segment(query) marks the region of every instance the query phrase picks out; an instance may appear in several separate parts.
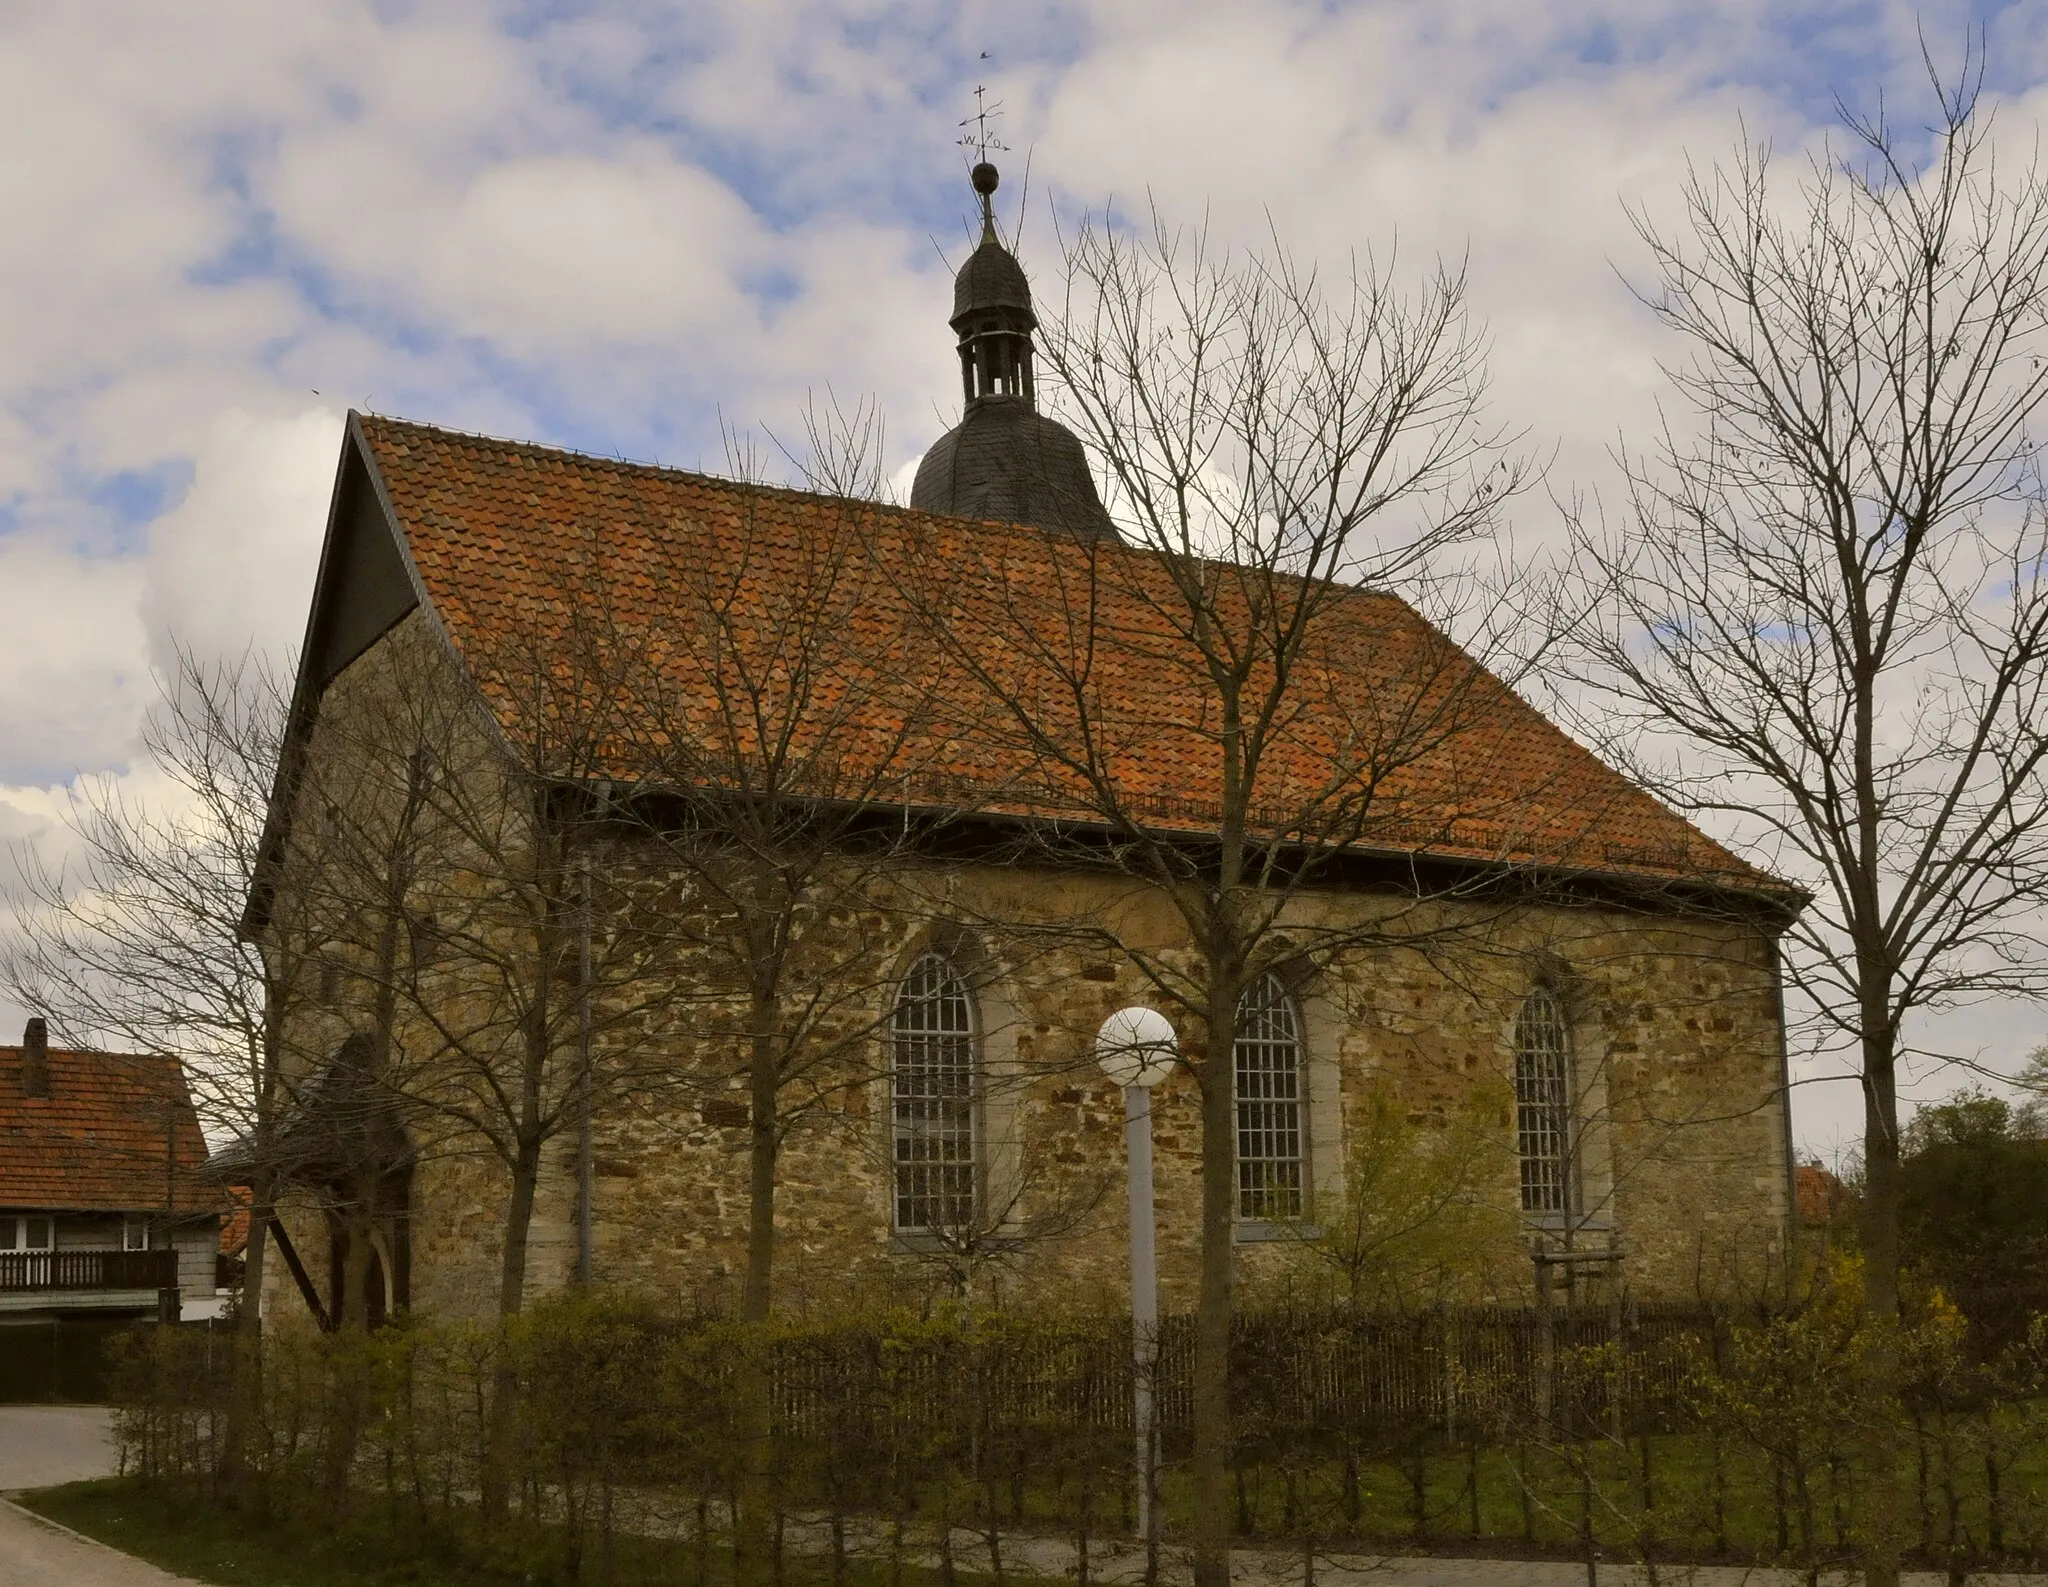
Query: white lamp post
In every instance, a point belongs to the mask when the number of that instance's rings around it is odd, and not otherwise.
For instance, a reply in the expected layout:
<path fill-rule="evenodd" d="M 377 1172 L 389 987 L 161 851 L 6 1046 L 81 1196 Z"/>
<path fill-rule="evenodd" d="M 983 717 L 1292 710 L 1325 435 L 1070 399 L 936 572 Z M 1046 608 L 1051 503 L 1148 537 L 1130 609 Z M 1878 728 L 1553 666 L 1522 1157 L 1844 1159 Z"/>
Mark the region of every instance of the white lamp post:
<path fill-rule="evenodd" d="M 1153 1536 L 1153 1496 L 1156 1449 L 1153 1424 L 1153 1391 L 1157 1352 L 1157 1298 L 1150 1089 L 1169 1074 L 1176 1057 L 1176 1033 L 1164 1016 L 1151 1009 L 1130 1006 L 1108 1016 L 1096 1038 L 1096 1055 L 1103 1070 L 1124 1092 L 1129 1187 L 1138 1508 L 1139 1533 L 1149 1543 Z"/>

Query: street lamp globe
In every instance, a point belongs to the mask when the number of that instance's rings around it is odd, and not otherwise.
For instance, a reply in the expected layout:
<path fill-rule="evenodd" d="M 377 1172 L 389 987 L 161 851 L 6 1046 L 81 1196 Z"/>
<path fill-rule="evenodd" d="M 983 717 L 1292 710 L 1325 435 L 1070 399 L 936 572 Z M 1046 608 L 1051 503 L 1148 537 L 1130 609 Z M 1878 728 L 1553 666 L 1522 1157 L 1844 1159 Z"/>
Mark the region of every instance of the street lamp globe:
<path fill-rule="evenodd" d="M 1102 1070 L 1121 1088 L 1151 1088 L 1167 1076 L 1177 1058 L 1175 1031 L 1167 1019 L 1156 1010 L 1132 1005 L 1114 1012 L 1103 1024 L 1095 1041 L 1095 1052 Z"/>

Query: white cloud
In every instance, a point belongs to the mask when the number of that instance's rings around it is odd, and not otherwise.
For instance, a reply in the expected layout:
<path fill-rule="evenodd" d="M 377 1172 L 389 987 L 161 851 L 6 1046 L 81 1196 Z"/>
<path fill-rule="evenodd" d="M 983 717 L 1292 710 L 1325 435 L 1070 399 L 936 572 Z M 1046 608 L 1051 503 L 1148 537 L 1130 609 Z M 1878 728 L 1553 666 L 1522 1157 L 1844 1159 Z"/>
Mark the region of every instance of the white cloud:
<path fill-rule="evenodd" d="M 15 787 L 0 786 L 0 848 L 26 841 L 44 843 L 59 830 L 67 810 L 66 792 L 61 785 L 43 786 L 26 785 Z"/>
<path fill-rule="evenodd" d="M 191 486 L 179 504 L 151 525 L 139 606 L 151 656 L 160 668 L 169 662 L 174 644 L 208 657 L 233 658 L 249 647 L 280 658 L 301 639 L 342 436 L 341 414 L 319 407 L 290 418 L 268 418 L 231 408 L 215 417 L 198 452 Z"/>
<path fill-rule="evenodd" d="M 140 714 L 150 695 L 147 665 L 134 617 L 141 581 L 135 562 L 81 555 L 48 538 L 20 533 L 0 539 L 0 591 L 4 591 L 5 620 L 0 627 L 0 780 L 63 778 L 79 765 L 106 766 L 124 762 L 133 749 Z"/>
<path fill-rule="evenodd" d="M 737 196 L 706 173 L 642 145 L 609 158 L 528 158 L 489 167 L 467 186 L 443 230 L 410 241 L 412 252 L 424 245 L 435 306 L 450 323 L 519 352 L 584 353 L 625 344 L 693 344 L 710 332 L 727 342 L 742 340 L 758 323 L 740 278 L 763 260 L 759 223 Z"/>

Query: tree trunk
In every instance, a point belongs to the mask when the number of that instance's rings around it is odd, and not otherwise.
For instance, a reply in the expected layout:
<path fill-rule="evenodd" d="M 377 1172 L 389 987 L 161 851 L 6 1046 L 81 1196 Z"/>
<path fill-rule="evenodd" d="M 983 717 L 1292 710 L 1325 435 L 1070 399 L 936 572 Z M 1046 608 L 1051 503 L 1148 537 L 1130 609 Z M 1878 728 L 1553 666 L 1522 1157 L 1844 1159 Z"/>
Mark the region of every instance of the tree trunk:
<path fill-rule="evenodd" d="M 248 1239 L 245 1247 L 242 1291 L 236 1318 L 230 1400 L 221 1465 L 221 1480 L 232 1505 L 246 1507 L 252 1495 L 247 1450 L 252 1428 L 260 1417 L 262 1400 L 261 1288 L 268 1242 L 268 1222 L 273 1213 L 274 1194 L 268 1173 L 252 1176 Z"/>
<path fill-rule="evenodd" d="M 742 1299 L 742 1320 L 748 1327 L 738 1374 L 742 1466 L 735 1540 L 737 1578 L 742 1581 L 769 1580 L 773 1550 L 773 1379 L 766 1325 L 772 1310 L 780 1065 L 775 1036 L 777 1008 L 773 988 L 756 985 L 752 997 L 750 1045 L 750 1124 L 748 1262 Z"/>
<path fill-rule="evenodd" d="M 499 1310 L 501 1320 L 509 1319 L 521 1312 L 541 1151 L 540 1142 L 530 1138 L 519 1141 L 511 1168 L 511 1177 L 502 1247 Z"/>
<path fill-rule="evenodd" d="M 546 976 L 552 972 L 563 944 L 562 936 L 544 921 L 537 934 L 535 959 L 544 977 L 523 1017 L 519 1110 L 510 1169 L 511 1174 L 502 1253 L 499 1312 L 502 1323 L 522 1311 L 531 1226 L 543 1150 L 549 1135 L 544 1116 L 545 1088 L 555 1050 L 555 1034 L 551 1025 Z"/>
<path fill-rule="evenodd" d="M 487 1521 L 503 1516 L 507 1505 L 514 1457 L 518 1379 L 505 1326 L 521 1310 L 541 1147 L 538 1139 L 521 1140 L 511 1167 L 511 1182 L 502 1247 L 499 1310 L 500 1328 L 487 1431 L 488 1460 L 481 1484 L 481 1508 Z"/>
<path fill-rule="evenodd" d="M 772 995 L 764 1001 L 757 993 L 750 1044 L 750 1114 L 749 1207 L 747 1266 L 742 1301 L 742 1319 L 749 1323 L 764 1323 L 771 1314 L 775 1233 L 775 1198 L 778 1161 L 779 1061 L 773 1024 L 775 1011 Z"/>
<path fill-rule="evenodd" d="M 1863 1044 L 1866 1185 L 1862 1220 L 1865 1324 L 1870 1336 L 1866 1349 L 1864 1411 L 1867 1421 L 1865 1445 L 1866 1521 L 1865 1580 L 1872 1587 L 1897 1587 L 1900 1577 L 1902 1510 L 1897 1472 L 1898 1447 L 1899 1153 L 1894 1045 L 1884 999 L 1866 993 Z"/>
<path fill-rule="evenodd" d="M 1202 1140 L 1202 1249 L 1193 1386 L 1195 1513 L 1194 1587 L 1228 1587 L 1230 1576 L 1230 1347 L 1236 1187 L 1236 1131 L 1232 1037 L 1235 1027 L 1235 990 L 1212 983 L 1207 1019 L 1206 1053 L 1201 1062 Z"/>

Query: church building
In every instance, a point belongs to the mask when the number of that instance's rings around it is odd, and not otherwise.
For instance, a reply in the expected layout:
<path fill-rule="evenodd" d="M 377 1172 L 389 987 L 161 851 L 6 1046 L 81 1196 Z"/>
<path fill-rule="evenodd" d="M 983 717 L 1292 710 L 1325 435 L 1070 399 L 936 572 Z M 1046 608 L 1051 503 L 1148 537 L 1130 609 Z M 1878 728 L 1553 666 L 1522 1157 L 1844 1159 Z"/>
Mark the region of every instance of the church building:
<path fill-rule="evenodd" d="M 792 1308 L 965 1291 L 1002 1304 L 1122 1305 L 1127 1279 L 1122 1096 L 1094 1063 L 1093 1036 L 1114 1009 L 1150 1004 L 1197 956 L 1170 898 L 1119 860 L 1135 839 L 1053 772 L 1019 720 L 1025 677 L 1103 635 L 1147 634 L 1089 677 L 1096 710 L 1124 736 L 1106 762 L 1129 820 L 1200 855 L 1218 829 L 1199 674 L 1159 624 L 1163 554 L 1129 542 L 1106 508 L 1081 440 L 1038 406 L 1031 284 L 988 218 L 995 172 L 977 168 L 985 229 L 954 283 L 964 414 L 924 455 L 905 509 L 350 414 L 250 926 L 295 973 L 287 1023 L 295 1123 L 277 1200 L 290 1263 L 272 1265 L 267 1305 L 309 1304 L 327 1322 L 403 1305 L 433 1316 L 481 1315 L 583 1278 L 685 1309 L 734 1304 L 747 1279 L 763 1125 L 772 1125 L 776 1305 Z M 1330 664 L 1271 778 L 1292 787 L 1424 657 L 1485 707 L 1465 731 L 1417 751 L 1334 863 L 1299 891 L 1244 993 L 1227 1063 L 1237 1124 L 1237 1241 L 1247 1296 L 1358 1288 L 1375 1215 L 1434 1174 L 1468 1250 L 1394 1277 L 1411 1297 L 1527 1302 L 1540 1279 L 1655 1300 L 1762 1291 L 1789 1250 L 1793 1208 L 1778 940 L 1800 901 L 1597 760 L 1390 594 L 1333 591 Z M 719 937 L 770 811 L 833 846 L 812 856 L 773 1031 L 748 992 L 763 949 Z M 1200 1098 L 1182 1069 L 1155 1096 L 1161 1304 L 1193 1307 L 1200 1237 Z M 781 1093 L 760 1089 L 753 1039 L 785 1044 Z"/>

